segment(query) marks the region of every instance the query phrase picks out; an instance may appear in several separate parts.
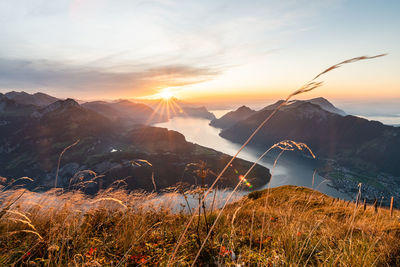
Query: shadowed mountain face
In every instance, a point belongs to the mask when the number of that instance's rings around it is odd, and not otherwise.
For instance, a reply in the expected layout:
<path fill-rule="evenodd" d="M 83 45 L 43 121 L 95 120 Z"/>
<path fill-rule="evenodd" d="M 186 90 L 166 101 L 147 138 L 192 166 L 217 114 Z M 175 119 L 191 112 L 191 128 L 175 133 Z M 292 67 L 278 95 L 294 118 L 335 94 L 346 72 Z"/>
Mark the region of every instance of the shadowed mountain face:
<path fill-rule="evenodd" d="M 376 121 L 371 121 L 353 116 L 343 116 L 327 111 L 320 106 L 306 101 L 297 101 L 279 110 L 272 118 L 260 131 L 254 138 L 250 145 L 266 148 L 277 142 L 287 139 L 306 143 L 320 159 L 332 159 L 345 166 L 365 171 L 382 172 L 398 175 L 400 174 L 400 166 L 396 163 L 400 157 L 400 128 L 388 126 Z M 219 135 L 232 141 L 241 143 L 245 141 L 262 121 L 272 113 L 273 109 L 278 103 L 265 108 L 251 116 L 222 131 Z"/>
<path fill-rule="evenodd" d="M 219 128 L 228 128 L 232 126 L 238 122 L 247 118 L 256 113 L 256 111 L 251 109 L 250 108 L 245 106 L 240 106 L 237 110 L 229 112 L 223 116 L 221 118 L 212 120 L 210 123 L 211 126 Z"/>
<path fill-rule="evenodd" d="M 57 186 L 68 189 L 78 189 L 84 185 L 85 192 L 92 193 L 96 192 L 101 188 L 106 188 L 116 182 L 123 184 L 130 190 L 135 189 L 154 190 L 153 175 L 157 190 L 174 185 L 178 182 L 186 182 L 190 184 L 200 183 L 195 175 L 196 169 L 185 170 L 188 164 L 193 163 L 198 167 L 200 162 L 205 162 L 205 167 L 213 170 L 205 179 L 205 183 L 209 184 L 216 178 L 211 173 L 218 173 L 228 161 L 230 157 L 219 152 L 187 142 L 182 134 L 162 128 L 136 125 L 132 127 L 115 120 L 108 118 L 93 110 L 88 109 L 71 99 L 57 101 L 45 107 L 39 107 L 31 105 L 22 105 L 4 96 L 0 96 L 0 176 L 12 178 L 27 176 L 35 180 L 29 187 L 47 189 L 54 187 L 58 159 L 63 150 L 78 140 L 77 144 L 64 152 L 61 161 Z M 219 184 L 222 187 L 234 187 L 238 181 L 238 175 L 234 172 L 234 168 L 243 173 L 251 166 L 250 162 L 238 159 L 228 171 Z M 249 179 L 255 188 L 265 185 L 270 177 L 269 170 L 261 166 L 257 166 Z M 91 170 L 99 174 L 92 181 L 94 174 L 85 170 Z M 129 102 L 121 104 L 130 106 Z"/>
<path fill-rule="evenodd" d="M 25 92 L 17 92 L 13 91 L 5 94 L 6 97 L 15 101 L 20 104 L 31 105 L 33 105 L 43 107 L 51 104 L 55 102 L 59 99 L 49 95 L 40 92 L 33 94 L 29 94 Z"/>

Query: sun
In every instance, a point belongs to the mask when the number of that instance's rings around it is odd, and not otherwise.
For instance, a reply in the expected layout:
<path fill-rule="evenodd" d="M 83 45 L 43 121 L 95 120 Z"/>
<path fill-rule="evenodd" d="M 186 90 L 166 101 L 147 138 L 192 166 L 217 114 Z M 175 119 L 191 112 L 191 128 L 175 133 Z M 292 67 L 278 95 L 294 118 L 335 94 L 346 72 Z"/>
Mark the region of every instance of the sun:
<path fill-rule="evenodd" d="M 168 89 L 164 89 L 153 95 L 151 99 L 156 100 L 157 104 L 153 107 L 153 112 L 148 120 L 146 124 L 151 122 L 155 116 L 159 116 L 160 120 L 162 118 L 167 118 L 169 119 L 175 116 L 178 116 L 187 115 L 182 107 L 180 107 L 178 99 L 176 97 L 176 91 L 175 91 Z"/>
<path fill-rule="evenodd" d="M 173 93 L 167 90 L 164 91 L 159 93 L 159 96 L 164 100 L 168 100 L 172 98 L 174 96 Z"/>

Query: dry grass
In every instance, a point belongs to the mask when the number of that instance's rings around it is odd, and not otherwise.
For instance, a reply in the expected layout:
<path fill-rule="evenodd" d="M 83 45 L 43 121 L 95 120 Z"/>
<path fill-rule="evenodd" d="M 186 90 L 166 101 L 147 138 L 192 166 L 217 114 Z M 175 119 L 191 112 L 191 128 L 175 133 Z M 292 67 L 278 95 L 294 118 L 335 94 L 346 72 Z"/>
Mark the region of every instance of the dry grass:
<path fill-rule="evenodd" d="M 345 266 L 395 265 L 400 263 L 400 236 L 399 211 L 395 210 L 393 218 L 388 210 L 382 209 L 376 214 L 372 206 L 368 206 L 365 213 L 361 204 L 356 208 L 354 204 L 332 198 L 310 189 L 292 186 L 285 186 L 267 191 L 253 193 L 226 207 L 215 227 L 197 262 L 201 264 L 223 265 L 240 264 L 269 266 L 273 264 L 280 265 L 322 265 Z M 190 215 L 186 212 L 172 211 L 177 202 L 160 201 L 155 194 L 129 193 L 119 190 L 89 198 L 77 192 L 59 195 L 55 192 L 39 194 L 28 192 L 5 212 L 0 219 L 0 265 L 22 264 L 77 265 L 107 265 L 111 266 L 166 265 L 177 241 Z M 199 248 L 198 240 L 204 240 L 207 230 L 204 216 L 196 217 L 196 226 L 189 227 L 188 236 L 177 254 L 174 264 L 186 266 L 191 264 Z M 219 209 L 212 212 L 208 206 L 208 223 L 214 222 Z M 265 224 L 262 228 L 266 198 L 268 197 Z M 18 191 L 7 196 L 10 201 L 21 193 Z"/>

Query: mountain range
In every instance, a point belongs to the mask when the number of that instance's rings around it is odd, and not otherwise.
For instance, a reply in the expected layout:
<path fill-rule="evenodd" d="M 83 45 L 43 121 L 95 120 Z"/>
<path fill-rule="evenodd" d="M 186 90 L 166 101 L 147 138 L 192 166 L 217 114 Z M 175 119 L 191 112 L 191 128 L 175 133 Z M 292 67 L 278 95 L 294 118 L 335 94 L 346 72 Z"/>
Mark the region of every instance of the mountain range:
<path fill-rule="evenodd" d="M 79 104 L 74 99 L 58 100 L 48 105 L 38 106 L 28 102 L 21 103 L 2 94 L 0 98 L 0 175 L 10 180 L 25 176 L 33 178 L 30 188 L 50 189 L 55 186 L 65 188 L 80 188 L 83 184 L 86 193 L 94 193 L 117 183 L 124 184 L 127 189 L 159 190 L 183 182 L 191 185 L 200 183 L 195 174 L 199 167 L 211 169 L 201 183 L 210 184 L 215 177 L 231 157 L 211 149 L 187 142 L 182 134 L 162 128 L 140 124 L 124 123 L 124 116 L 128 119 L 131 113 L 134 121 L 145 121 L 153 111 L 150 107 L 128 101 L 121 101 L 114 103 L 94 102 Z M 243 173 L 251 166 L 250 162 L 239 159 L 228 170 L 219 184 L 222 187 L 234 187 L 238 181 L 237 172 Z M 269 170 L 258 164 L 248 179 L 256 189 L 266 184 L 270 177 Z M 59 159 L 60 164 L 56 183 L 57 167 Z"/>
<path fill-rule="evenodd" d="M 254 138 L 250 145 L 260 147 L 267 148 L 277 142 L 287 139 L 306 143 L 320 159 L 334 160 L 342 165 L 355 169 L 377 173 L 381 172 L 393 175 L 400 175 L 400 167 L 397 163 L 400 156 L 400 128 L 388 126 L 376 121 L 372 121 L 351 115 L 347 115 L 322 98 L 308 100 L 293 101 L 279 110 Z M 229 140 L 240 143 L 244 142 L 264 119 L 270 115 L 277 106 L 281 104 L 281 100 L 256 112 L 250 111 L 248 116 L 243 118 L 243 107 L 213 122 L 214 125 L 229 118 L 232 123 L 221 131 L 220 135 Z"/>

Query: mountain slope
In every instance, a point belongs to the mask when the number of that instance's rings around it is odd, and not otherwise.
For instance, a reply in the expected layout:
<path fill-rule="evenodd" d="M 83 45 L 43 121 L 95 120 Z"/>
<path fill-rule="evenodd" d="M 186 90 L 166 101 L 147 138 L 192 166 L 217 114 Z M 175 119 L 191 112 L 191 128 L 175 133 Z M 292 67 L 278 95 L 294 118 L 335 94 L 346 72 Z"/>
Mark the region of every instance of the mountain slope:
<path fill-rule="evenodd" d="M 236 111 L 231 111 L 226 114 L 220 118 L 212 120 L 210 123 L 211 126 L 219 128 L 228 128 L 232 126 L 241 120 L 243 120 L 249 117 L 255 113 L 256 113 L 256 111 L 251 109 L 250 108 L 245 106 L 242 106 L 235 110 Z"/>

